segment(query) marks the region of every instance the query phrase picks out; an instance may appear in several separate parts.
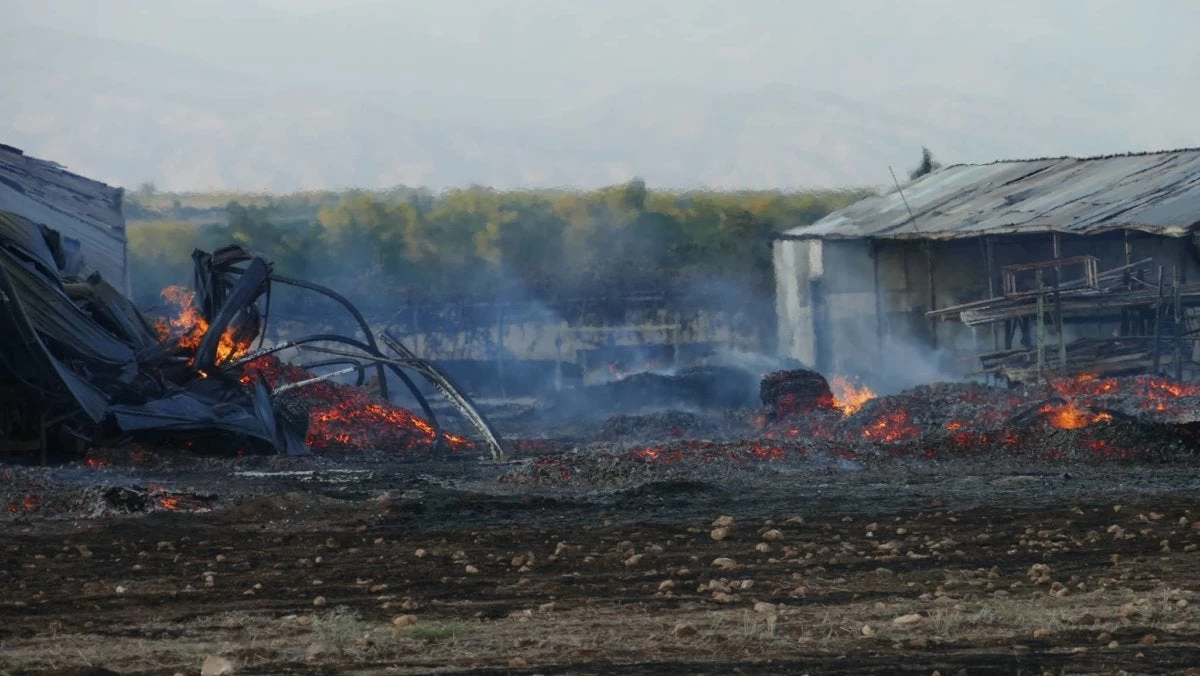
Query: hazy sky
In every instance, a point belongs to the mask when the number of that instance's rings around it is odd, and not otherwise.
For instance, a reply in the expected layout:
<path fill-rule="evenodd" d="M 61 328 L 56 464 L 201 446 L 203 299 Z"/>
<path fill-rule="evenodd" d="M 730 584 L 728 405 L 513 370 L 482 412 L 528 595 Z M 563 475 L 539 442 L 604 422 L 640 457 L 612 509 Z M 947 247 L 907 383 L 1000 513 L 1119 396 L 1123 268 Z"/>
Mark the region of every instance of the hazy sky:
<path fill-rule="evenodd" d="M 0 141 L 125 184 L 150 178 L 172 188 L 382 187 L 391 183 L 597 184 L 639 173 L 653 184 L 770 187 L 885 182 L 888 164 L 911 164 L 924 143 L 948 161 L 985 161 L 1006 157 L 1103 153 L 1200 144 L 1193 116 L 1200 105 L 1200 2 L 1193 0 L 890 1 L 708 0 L 396 0 L 392 2 L 343 0 L 0 0 Z"/>

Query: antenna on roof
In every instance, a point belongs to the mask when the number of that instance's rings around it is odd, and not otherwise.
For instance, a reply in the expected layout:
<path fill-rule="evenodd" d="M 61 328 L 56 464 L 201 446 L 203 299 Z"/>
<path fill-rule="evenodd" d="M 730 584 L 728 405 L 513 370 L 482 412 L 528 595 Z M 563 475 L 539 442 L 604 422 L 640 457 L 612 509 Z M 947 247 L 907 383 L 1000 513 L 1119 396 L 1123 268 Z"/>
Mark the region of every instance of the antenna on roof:
<path fill-rule="evenodd" d="M 919 233 L 920 231 L 916 224 L 915 217 L 911 208 L 905 197 L 892 167 L 889 164 L 889 172 L 890 172 L 897 189 L 905 205 L 910 217 L 910 221 L 912 224 L 915 231 Z"/>

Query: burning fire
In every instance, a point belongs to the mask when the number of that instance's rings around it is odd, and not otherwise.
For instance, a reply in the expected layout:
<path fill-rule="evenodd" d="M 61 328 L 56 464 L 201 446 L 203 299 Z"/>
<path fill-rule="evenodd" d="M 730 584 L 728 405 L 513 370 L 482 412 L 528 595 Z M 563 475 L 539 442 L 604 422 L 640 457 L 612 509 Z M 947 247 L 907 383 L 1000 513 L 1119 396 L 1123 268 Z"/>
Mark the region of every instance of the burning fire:
<path fill-rule="evenodd" d="M 1044 404 L 1038 412 L 1046 416 L 1052 426 L 1058 429 L 1072 430 L 1081 429 L 1095 423 L 1112 421 L 1111 413 L 1093 413 L 1081 408 L 1073 401 L 1068 401 L 1067 403 L 1060 405 L 1050 403 Z"/>
<path fill-rule="evenodd" d="M 169 286 L 160 293 L 170 306 L 174 306 L 174 316 L 169 318 L 160 318 L 155 325 L 160 340 L 167 340 L 173 335 L 178 337 L 179 345 L 186 350 L 194 352 L 199 346 L 210 325 L 195 304 L 195 291 L 179 286 Z M 243 355 L 249 350 L 252 341 L 248 339 L 238 342 L 232 329 L 227 328 L 221 337 L 217 350 L 217 360 L 218 364 Z"/>
<path fill-rule="evenodd" d="M 1117 392 L 1118 384 L 1114 378 L 1100 378 L 1096 373 L 1083 373 L 1068 379 L 1052 382 L 1051 385 L 1059 394 L 1068 399 L 1081 396 L 1099 396 Z"/>
<path fill-rule="evenodd" d="M 332 450 L 340 448 L 359 448 L 365 450 L 412 450 L 418 447 L 429 447 L 436 439 L 435 430 L 429 422 L 383 400 L 364 389 L 342 385 L 328 380 L 308 385 L 298 392 L 310 406 L 309 423 L 305 444 L 316 450 Z M 243 366 L 242 382 L 252 382 L 255 377 L 262 377 L 271 388 L 289 382 L 298 382 L 312 377 L 310 373 L 272 357 L 262 357 Z M 472 447 L 470 440 L 443 432 L 442 436 L 448 448 L 455 451 Z"/>
<path fill-rule="evenodd" d="M 848 378 L 838 375 L 830 380 L 829 384 L 834 396 L 834 407 L 842 411 L 843 415 L 849 416 L 856 412 L 868 401 L 877 396 L 869 387 L 852 382 Z"/>
<path fill-rule="evenodd" d="M 920 430 L 909 422 L 908 413 L 903 410 L 897 410 L 882 416 L 864 429 L 862 435 L 866 439 L 882 443 L 892 443 L 909 441 L 919 436 Z"/>

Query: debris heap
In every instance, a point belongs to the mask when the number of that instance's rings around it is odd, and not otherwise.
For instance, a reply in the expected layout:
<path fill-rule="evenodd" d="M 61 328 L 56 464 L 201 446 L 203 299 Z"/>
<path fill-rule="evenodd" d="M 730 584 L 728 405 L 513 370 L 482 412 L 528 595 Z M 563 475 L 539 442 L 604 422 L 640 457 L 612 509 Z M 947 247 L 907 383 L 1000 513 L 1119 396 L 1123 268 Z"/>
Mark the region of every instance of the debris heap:
<path fill-rule="evenodd" d="M 472 447 L 471 441 L 442 432 L 430 406 L 405 371 L 414 371 L 435 385 L 477 429 L 494 456 L 501 453 L 499 438 L 467 397 L 435 366 L 417 358 L 393 336 L 383 336 L 393 356 L 382 353 L 368 324 L 347 300 L 325 287 L 275 274 L 267 258 L 237 246 L 193 253 L 194 288 L 170 287 L 163 292 L 174 313 L 152 321 L 96 272 L 81 280 L 70 275 L 78 267 L 56 232 L 10 212 L 0 212 L 0 442 L 25 441 L 27 450 L 62 451 L 73 446 L 126 444 L 132 441 L 171 441 L 192 446 L 198 440 L 213 440 L 217 448 L 295 454 L 318 450 L 460 450 Z M 365 342 L 332 333 L 308 336 L 275 346 L 261 347 L 265 334 L 270 293 L 273 284 L 288 284 L 321 293 L 344 305 L 364 330 Z M 329 381 L 339 371 L 320 376 L 272 356 L 288 348 L 329 351 L 329 343 L 345 347 L 338 359 L 311 366 L 350 363 L 349 371 L 378 370 L 380 395 Z M 423 409 L 424 418 L 388 403 L 388 372 L 406 384 Z M 261 349 L 249 353 L 257 339 Z"/>

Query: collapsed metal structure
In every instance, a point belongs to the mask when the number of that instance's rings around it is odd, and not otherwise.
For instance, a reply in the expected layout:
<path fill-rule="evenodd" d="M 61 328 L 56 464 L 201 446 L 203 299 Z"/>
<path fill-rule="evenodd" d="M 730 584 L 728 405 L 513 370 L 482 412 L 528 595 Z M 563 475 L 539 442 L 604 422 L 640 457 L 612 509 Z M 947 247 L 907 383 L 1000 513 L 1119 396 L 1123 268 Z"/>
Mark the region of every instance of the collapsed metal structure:
<path fill-rule="evenodd" d="M 266 257 L 237 246 L 193 254 L 195 328 L 197 341 L 185 340 L 151 321 L 97 272 L 81 279 L 70 276 L 68 254 L 57 231 L 10 212 L 0 212 L 0 444 L 11 450 L 40 451 L 43 461 L 50 451 L 67 451 L 72 445 L 125 443 L 132 439 L 214 435 L 239 438 L 257 449 L 289 454 L 308 453 L 304 432 L 276 406 L 280 395 L 335 376 L 338 372 L 270 389 L 262 378 L 243 369 L 254 360 L 293 347 L 334 351 L 326 345 L 340 343 L 339 359 L 308 364 L 310 369 L 345 363 L 360 373 L 369 366 L 378 370 L 380 396 L 388 398 L 388 372 L 400 380 L 414 396 L 433 431 L 433 448 L 440 451 L 444 437 L 433 409 L 405 370 L 415 371 L 445 395 L 475 428 L 494 459 L 504 457 L 500 437 L 467 396 L 436 366 L 418 358 L 393 336 L 383 338 L 394 356 L 383 353 L 370 326 L 346 298 L 320 285 L 275 274 Z M 363 340 L 336 334 L 315 334 L 264 348 L 272 284 L 302 287 L 341 303 L 362 329 Z M 260 349 L 243 355 L 257 338 Z"/>

